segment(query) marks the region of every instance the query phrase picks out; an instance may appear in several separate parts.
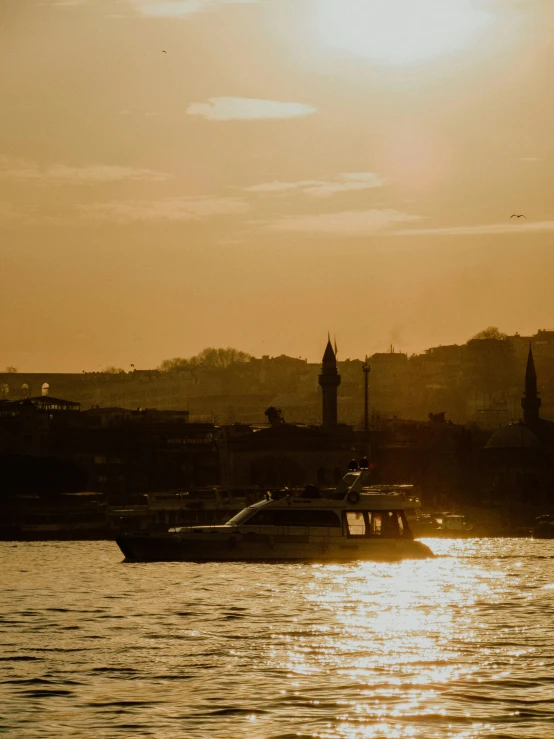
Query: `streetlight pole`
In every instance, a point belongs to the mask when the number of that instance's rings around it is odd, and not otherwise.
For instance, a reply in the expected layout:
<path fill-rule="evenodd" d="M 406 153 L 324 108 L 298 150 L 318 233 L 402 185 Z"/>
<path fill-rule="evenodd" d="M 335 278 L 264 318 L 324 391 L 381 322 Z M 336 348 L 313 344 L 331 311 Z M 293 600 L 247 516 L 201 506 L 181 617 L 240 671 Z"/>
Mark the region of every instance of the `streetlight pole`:
<path fill-rule="evenodd" d="M 362 367 L 364 374 L 364 430 L 366 433 L 369 432 L 369 381 L 370 366 L 367 355 L 364 362 Z"/>

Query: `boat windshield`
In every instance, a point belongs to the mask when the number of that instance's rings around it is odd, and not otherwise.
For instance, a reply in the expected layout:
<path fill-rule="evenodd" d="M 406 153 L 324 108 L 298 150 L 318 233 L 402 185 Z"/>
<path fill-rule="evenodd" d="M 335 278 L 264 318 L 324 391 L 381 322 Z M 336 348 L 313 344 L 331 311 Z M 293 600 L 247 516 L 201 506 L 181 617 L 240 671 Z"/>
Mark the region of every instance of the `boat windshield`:
<path fill-rule="evenodd" d="M 238 525 L 242 523 L 252 516 L 254 512 L 251 508 L 245 508 L 229 520 L 227 521 L 225 525 L 233 526 Z"/>

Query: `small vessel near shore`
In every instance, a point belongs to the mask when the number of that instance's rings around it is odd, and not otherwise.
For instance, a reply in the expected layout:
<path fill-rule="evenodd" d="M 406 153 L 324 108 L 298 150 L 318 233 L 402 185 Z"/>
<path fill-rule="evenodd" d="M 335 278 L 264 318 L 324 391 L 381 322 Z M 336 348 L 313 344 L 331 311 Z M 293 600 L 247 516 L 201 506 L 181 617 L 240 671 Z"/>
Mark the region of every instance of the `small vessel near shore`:
<path fill-rule="evenodd" d="M 474 535 L 474 525 L 464 514 L 448 512 L 420 512 L 414 520 L 409 519 L 412 530 L 416 538 L 423 537 L 466 538 Z"/>
<path fill-rule="evenodd" d="M 405 511 L 411 505 L 402 493 L 370 486 L 369 469 L 351 469 L 333 492 L 324 498 L 316 487 L 308 485 L 298 496 L 285 491 L 266 495 L 266 499 L 245 508 L 223 525 L 177 527 L 164 532 L 123 533 L 115 539 L 126 559 L 132 561 L 216 561 L 302 561 L 323 562 L 330 561 L 419 559 L 435 556 L 424 543 L 414 540 Z"/>
<path fill-rule="evenodd" d="M 538 517 L 532 531 L 533 538 L 538 539 L 554 539 L 554 514 L 545 514 Z"/>

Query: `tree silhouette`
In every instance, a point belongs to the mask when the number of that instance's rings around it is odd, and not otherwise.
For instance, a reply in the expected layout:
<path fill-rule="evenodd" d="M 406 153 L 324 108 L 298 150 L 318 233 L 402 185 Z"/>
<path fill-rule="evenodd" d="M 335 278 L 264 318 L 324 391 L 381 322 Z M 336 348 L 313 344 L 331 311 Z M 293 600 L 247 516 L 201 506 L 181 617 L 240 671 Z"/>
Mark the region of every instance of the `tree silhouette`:
<path fill-rule="evenodd" d="M 477 340 L 490 339 L 503 340 L 507 338 L 507 334 L 500 331 L 498 327 L 494 326 L 490 326 L 476 333 L 470 340 Z"/>
<path fill-rule="evenodd" d="M 179 357 L 165 360 L 159 365 L 158 369 L 166 372 L 177 371 L 183 369 L 190 369 L 196 367 L 226 368 L 232 365 L 249 361 L 252 355 L 230 347 L 224 348 L 219 348 L 207 347 L 198 354 L 188 359 Z"/>

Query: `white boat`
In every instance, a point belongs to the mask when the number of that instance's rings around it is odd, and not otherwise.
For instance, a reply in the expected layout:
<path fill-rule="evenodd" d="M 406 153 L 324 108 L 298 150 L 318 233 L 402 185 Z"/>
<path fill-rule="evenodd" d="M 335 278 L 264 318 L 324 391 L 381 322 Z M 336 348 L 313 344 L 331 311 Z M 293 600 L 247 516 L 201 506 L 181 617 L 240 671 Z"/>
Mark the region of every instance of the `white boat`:
<path fill-rule="evenodd" d="M 123 533 L 115 540 L 128 561 L 307 561 L 396 560 L 432 557 L 433 553 L 424 543 L 414 540 L 405 512 L 406 500 L 401 492 L 384 491 L 368 486 L 369 470 L 362 469 L 348 472 L 331 496 L 323 497 L 315 487 L 309 486 L 300 494 L 267 495 L 266 499 L 245 508 L 223 525 L 178 527 L 163 533 L 153 532 Z"/>
<path fill-rule="evenodd" d="M 473 528 L 473 524 L 468 520 L 466 516 L 462 514 L 447 513 L 442 516 L 442 531 L 449 534 L 451 532 L 455 534 L 471 532 Z M 438 519 L 439 524 L 441 519 Z"/>

